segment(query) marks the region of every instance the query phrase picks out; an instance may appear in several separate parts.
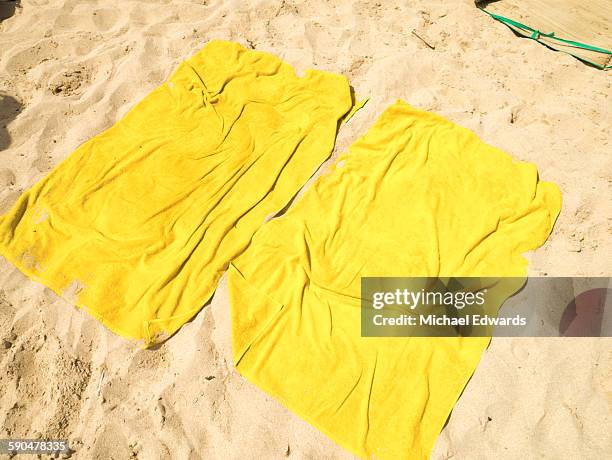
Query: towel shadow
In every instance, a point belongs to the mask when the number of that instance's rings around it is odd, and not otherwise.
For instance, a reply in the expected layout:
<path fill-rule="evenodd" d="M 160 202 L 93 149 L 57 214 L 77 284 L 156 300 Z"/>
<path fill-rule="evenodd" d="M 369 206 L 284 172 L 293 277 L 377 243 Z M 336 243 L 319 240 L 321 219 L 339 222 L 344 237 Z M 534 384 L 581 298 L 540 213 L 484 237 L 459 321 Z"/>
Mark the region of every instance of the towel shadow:
<path fill-rule="evenodd" d="M 11 138 L 8 132 L 7 127 L 10 122 L 15 119 L 22 110 L 23 106 L 18 100 L 11 96 L 0 92 L 0 151 L 7 149 L 11 143 Z"/>
<path fill-rule="evenodd" d="M 213 295 L 208 301 L 204 303 L 200 310 L 191 317 L 183 326 L 173 333 L 164 337 L 159 341 L 152 344 L 146 346 L 145 350 L 152 351 L 157 351 L 164 347 L 168 340 L 170 339 L 180 331 L 181 331 L 184 326 L 193 322 L 199 315 L 203 313 L 203 310 L 210 308 L 214 296 L 214 292 Z"/>
<path fill-rule="evenodd" d="M 16 8 L 20 6 L 20 0 L 0 0 L 0 21 L 7 19 L 14 15 Z"/>

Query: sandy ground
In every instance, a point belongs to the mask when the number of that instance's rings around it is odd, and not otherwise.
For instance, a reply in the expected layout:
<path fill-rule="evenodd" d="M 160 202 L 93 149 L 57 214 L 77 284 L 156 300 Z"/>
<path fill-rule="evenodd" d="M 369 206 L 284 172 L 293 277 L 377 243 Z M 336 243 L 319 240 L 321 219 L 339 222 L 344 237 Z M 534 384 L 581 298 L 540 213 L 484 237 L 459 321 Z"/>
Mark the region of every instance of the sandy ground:
<path fill-rule="evenodd" d="M 472 1 L 253 1 L 23 0 L 13 16 L 0 24 L 0 213 L 6 211 L 20 193 L 46 174 L 82 142 L 110 126 L 171 73 L 177 64 L 213 38 L 231 39 L 279 55 L 300 70 L 318 68 L 346 74 L 359 95 L 371 97 L 370 103 L 341 130 L 337 151 L 343 151 L 397 97 L 418 107 L 436 112 L 472 129 L 488 142 L 538 166 L 542 178 L 558 183 L 564 195 L 564 207 L 549 242 L 530 257 L 532 275 L 612 275 L 612 149 L 609 136 L 612 113 L 610 75 L 515 35 L 473 7 Z M 349 458 L 353 457 L 244 380 L 231 366 L 229 311 L 225 278 L 210 305 L 172 339 L 155 350 L 142 350 L 118 337 L 0 259 L 0 437 L 71 438 L 78 458 L 123 458 L 298 459 Z M 612 339 L 494 339 L 436 444 L 432 458 L 603 458 L 612 451 Z M 435 49 L 431 49 L 412 33 L 413 29 Z"/>

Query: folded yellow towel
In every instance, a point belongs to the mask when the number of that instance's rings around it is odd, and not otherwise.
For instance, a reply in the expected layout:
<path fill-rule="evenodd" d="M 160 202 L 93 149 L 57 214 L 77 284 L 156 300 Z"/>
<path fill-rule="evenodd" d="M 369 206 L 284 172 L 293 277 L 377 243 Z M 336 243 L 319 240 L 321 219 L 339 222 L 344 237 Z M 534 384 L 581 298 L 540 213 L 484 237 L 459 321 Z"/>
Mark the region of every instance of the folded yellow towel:
<path fill-rule="evenodd" d="M 115 125 L 82 145 L 50 174 L 20 197 L 12 209 L 0 219 L 0 253 L 27 274 L 60 294 L 75 296 L 73 301 L 118 334 L 150 344 L 173 333 L 198 312 L 211 297 L 219 279 L 231 260 L 243 251 L 267 216 L 281 210 L 330 154 L 334 145 L 338 123 L 354 104 L 346 77 L 312 70 L 298 78 L 292 67 L 270 54 L 249 50 L 233 42 L 211 41 L 204 49 L 180 65 L 168 81 L 153 91 Z"/>
<path fill-rule="evenodd" d="M 366 338 L 360 336 L 360 276 L 524 276 L 528 264 L 521 254 L 544 243 L 561 208 L 561 194 L 554 184 L 539 181 L 534 165 L 514 161 L 508 155 L 483 143 L 471 132 L 433 114 L 416 110 L 401 101 L 386 110 L 365 136 L 358 140 L 336 164 L 332 172 L 321 177 L 285 215 L 260 228 L 248 250 L 233 262 L 229 274 L 232 315 L 234 361 L 240 373 L 343 446 L 363 458 L 396 459 L 428 457 L 435 440 L 488 343 L 489 338 Z"/>

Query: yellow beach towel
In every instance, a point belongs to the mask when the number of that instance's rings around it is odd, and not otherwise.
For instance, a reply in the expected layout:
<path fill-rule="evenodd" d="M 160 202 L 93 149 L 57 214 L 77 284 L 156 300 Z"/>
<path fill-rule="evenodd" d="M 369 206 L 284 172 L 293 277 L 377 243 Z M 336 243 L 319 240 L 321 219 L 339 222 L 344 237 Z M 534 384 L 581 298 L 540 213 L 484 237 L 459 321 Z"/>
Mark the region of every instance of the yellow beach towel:
<path fill-rule="evenodd" d="M 234 363 L 241 374 L 350 451 L 364 458 L 397 459 L 428 458 L 435 440 L 488 343 L 489 338 L 409 338 L 403 337 L 365 338 L 360 335 L 360 277 L 365 276 L 524 276 L 528 262 L 520 254 L 544 244 L 560 211 L 561 195 L 555 184 L 540 182 L 534 165 L 515 161 L 503 152 L 483 143 L 471 132 L 433 114 L 416 110 L 401 101 L 387 109 L 365 136 L 358 140 L 336 164 L 332 172 L 321 177 L 285 215 L 272 221 L 258 231 L 249 249 L 233 262 L 229 273 L 233 329 Z"/>
<path fill-rule="evenodd" d="M 197 313 L 211 297 L 219 279 L 231 260 L 243 251 L 268 215 L 280 211 L 330 154 L 334 146 L 338 122 L 353 107 L 349 84 L 344 76 L 310 70 L 300 79 L 292 67 L 270 54 L 249 50 L 233 42 L 212 41 L 194 56 L 182 63 L 168 81 L 153 91 L 115 125 L 82 145 L 49 175 L 20 197 L 12 209 L 0 219 L 0 253 L 27 274 L 59 293 L 76 295 L 75 302 L 118 334 L 150 344 L 174 332 Z"/>

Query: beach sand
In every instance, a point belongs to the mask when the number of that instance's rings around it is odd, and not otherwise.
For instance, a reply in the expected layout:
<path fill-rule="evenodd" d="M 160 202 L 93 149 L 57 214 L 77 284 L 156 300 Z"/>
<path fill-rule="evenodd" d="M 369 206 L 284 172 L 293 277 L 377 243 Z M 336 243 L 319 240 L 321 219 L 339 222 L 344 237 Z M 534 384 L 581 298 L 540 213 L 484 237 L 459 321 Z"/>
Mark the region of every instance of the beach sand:
<path fill-rule="evenodd" d="M 6 211 L 21 193 L 43 177 L 80 144 L 118 121 L 135 103 L 167 78 L 179 62 L 216 37 L 277 54 L 299 70 L 315 68 L 346 74 L 359 96 L 371 99 L 340 132 L 334 157 L 364 133 L 386 106 L 400 98 L 421 109 L 433 111 L 475 131 L 481 138 L 520 159 L 535 163 L 543 179 L 556 182 L 563 192 L 563 209 L 548 243 L 530 256 L 530 274 L 612 276 L 612 150 L 609 133 L 612 114 L 610 74 L 584 65 L 570 56 L 554 52 L 530 40 L 516 38 L 511 31 L 475 8 L 472 1 L 359 2 L 307 1 L 137 1 L 22 0 L 12 17 L 0 22 L 0 214 Z M 109 332 L 95 320 L 25 276 L 0 257 L 0 438 L 69 438 L 78 458 L 296 459 L 342 459 L 354 457 L 242 378 L 232 367 L 228 295 L 225 276 L 211 304 L 164 345 L 145 351 Z M 612 450 L 612 339 L 498 339 L 493 340 L 437 442 L 431 458 L 605 458 Z"/>

